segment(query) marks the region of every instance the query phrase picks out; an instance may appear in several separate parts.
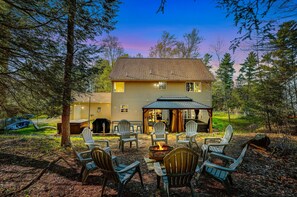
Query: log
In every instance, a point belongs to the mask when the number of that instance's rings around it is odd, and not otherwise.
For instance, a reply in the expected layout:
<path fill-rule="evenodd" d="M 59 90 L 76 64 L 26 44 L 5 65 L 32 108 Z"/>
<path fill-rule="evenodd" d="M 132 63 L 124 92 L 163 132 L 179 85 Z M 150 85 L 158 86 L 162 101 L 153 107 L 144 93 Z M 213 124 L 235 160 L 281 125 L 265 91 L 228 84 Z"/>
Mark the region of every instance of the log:
<path fill-rule="evenodd" d="M 265 134 L 256 134 L 256 136 L 252 139 L 251 139 L 242 145 L 245 146 L 247 144 L 251 145 L 255 145 L 251 147 L 258 148 L 256 147 L 263 148 L 266 150 L 270 144 L 270 138 Z"/>

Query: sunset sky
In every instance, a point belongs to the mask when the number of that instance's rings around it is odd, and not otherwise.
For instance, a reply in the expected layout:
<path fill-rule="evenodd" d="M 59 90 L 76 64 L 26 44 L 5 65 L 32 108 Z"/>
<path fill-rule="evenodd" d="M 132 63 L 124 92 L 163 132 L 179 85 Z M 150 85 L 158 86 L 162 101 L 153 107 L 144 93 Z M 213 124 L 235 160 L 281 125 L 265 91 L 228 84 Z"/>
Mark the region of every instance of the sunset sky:
<path fill-rule="evenodd" d="M 223 10 L 216 8 L 215 0 L 168 0 L 166 5 L 164 14 L 157 12 L 161 0 L 141 0 L 137 1 L 133 0 L 123 0 L 117 18 L 118 22 L 115 30 L 110 34 L 119 38 L 119 40 L 127 53 L 132 56 L 133 56 L 140 52 L 144 57 L 148 57 L 149 52 L 149 48 L 156 44 L 156 43 L 161 37 L 163 31 L 167 31 L 176 36 L 178 40 L 182 40 L 185 33 L 190 33 L 193 28 L 197 28 L 200 34 L 204 39 L 201 45 L 200 53 L 202 56 L 206 53 L 212 53 L 214 52 L 210 45 L 215 45 L 218 39 L 224 40 L 224 43 L 226 52 L 233 52 L 228 50 L 230 45 L 230 41 L 236 37 L 237 28 L 234 25 L 232 18 L 226 18 Z M 239 50 L 231 56 L 239 63 L 246 57 Z"/>

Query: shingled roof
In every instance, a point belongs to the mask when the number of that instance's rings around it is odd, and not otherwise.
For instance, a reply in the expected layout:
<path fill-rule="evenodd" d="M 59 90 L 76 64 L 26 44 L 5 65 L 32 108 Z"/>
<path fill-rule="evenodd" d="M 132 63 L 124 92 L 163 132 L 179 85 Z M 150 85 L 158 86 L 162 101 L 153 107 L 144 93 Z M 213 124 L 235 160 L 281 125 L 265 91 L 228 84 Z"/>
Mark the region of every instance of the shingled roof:
<path fill-rule="evenodd" d="M 125 58 L 118 58 L 114 66 L 110 75 L 110 79 L 113 81 L 201 81 L 210 82 L 215 80 L 214 77 L 200 59 L 171 58 Z"/>

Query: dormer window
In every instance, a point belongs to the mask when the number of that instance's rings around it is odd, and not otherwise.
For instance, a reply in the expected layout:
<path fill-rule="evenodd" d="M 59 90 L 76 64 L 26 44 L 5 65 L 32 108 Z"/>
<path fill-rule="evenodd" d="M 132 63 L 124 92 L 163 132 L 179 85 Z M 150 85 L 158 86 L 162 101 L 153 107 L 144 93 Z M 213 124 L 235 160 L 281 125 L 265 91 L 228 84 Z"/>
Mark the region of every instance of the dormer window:
<path fill-rule="evenodd" d="M 186 91 L 189 92 L 201 92 L 202 90 L 202 86 L 201 82 L 187 82 L 186 85 Z"/>

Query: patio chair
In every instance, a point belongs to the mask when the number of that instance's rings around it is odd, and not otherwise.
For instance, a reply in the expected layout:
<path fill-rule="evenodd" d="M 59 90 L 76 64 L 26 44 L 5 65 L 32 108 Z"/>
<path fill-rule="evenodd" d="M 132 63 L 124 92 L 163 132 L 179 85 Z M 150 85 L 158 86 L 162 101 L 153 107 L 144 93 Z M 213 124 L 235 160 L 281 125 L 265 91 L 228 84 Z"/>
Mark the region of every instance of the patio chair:
<path fill-rule="evenodd" d="M 91 156 L 91 150 L 89 150 L 81 152 L 76 151 L 74 147 L 72 145 L 72 149 L 76 157 L 76 160 L 79 165 L 81 165 L 80 175 L 82 183 L 83 184 L 85 184 L 89 174 L 94 171 L 98 169 L 97 165 L 94 162 Z M 115 156 L 111 156 L 112 160 L 115 164 L 118 164 L 117 157 Z M 106 152 L 110 155 L 111 155 L 111 151 L 109 147 L 108 147 L 104 149 L 102 149 Z"/>
<path fill-rule="evenodd" d="M 97 140 L 95 141 L 92 136 L 93 136 L 93 134 L 91 130 L 87 127 L 85 128 L 84 128 L 81 134 L 81 136 L 82 136 L 85 143 L 88 147 L 90 150 L 97 146 L 102 147 L 102 146 L 99 145 L 101 144 L 106 144 L 106 147 L 109 147 L 109 141 L 107 140 Z"/>
<path fill-rule="evenodd" d="M 101 194 L 101 196 L 103 196 L 105 187 L 107 182 L 109 179 L 115 183 L 118 184 L 118 196 L 122 196 L 125 185 L 129 182 L 136 173 L 138 173 L 140 178 L 142 188 L 143 187 L 144 187 L 141 173 L 140 168 L 140 163 L 139 161 L 135 161 L 135 162 L 127 166 L 122 164 L 116 165 L 112 162 L 112 159 L 109 154 L 104 151 L 103 149 L 96 147 L 92 150 L 91 154 L 94 161 L 103 174 L 104 178 Z"/>
<path fill-rule="evenodd" d="M 133 132 L 130 131 L 131 127 L 131 125 L 129 121 L 125 120 L 121 120 L 118 125 L 118 134 L 116 134 L 120 137 L 119 142 L 119 147 L 123 153 L 124 151 L 124 143 L 129 142 L 130 144 L 130 149 L 132 146 L 132 142 L 135 141 L 137 149 L 138 149 L 138 133 Z"/>
<path fill-rule="evenodd" d="M 170 194 L 170 188 L 180 187 L 184 187 L 186 186 L 190 188 L 192 196 L 194 196 L 194 190 L 191 181 L 196 171 L 197 166 L 198 162 L 199 156 L 195 151 L 186 147 L 180 147 L 173 150 L 165 156 L 163 160 L 164 168 L 162 168 L 159 162 L 154 163 L 154 169 L 157 175 L 157 187 L 160 188 L 160 179 L 162 178 L 163 183 L 165 191 L 167 192 L 167 196 L 171 195 Z"/>
<path fill-rule="evenodd" d="M 221 153 L 224 154 L 224 151 L 226 147 L 230 142 L 232 138 L 233 134 L 233 129 L 231 125 L 228 125 L 225 130 L 225 133 L 223 137 L 221 138 L 205 138 L 204 143 L 201 147 L 202 152 L 201 153 L 204 161 L 206 160 L 208 153 L 213 152 Z"/>
<path fill-rule="evenodd" d="M 245 145 L 239 157 L 236 159 L 233 158 L 219 153 L 215 153 L 215 152 L 210 153 L 210 157 L 203 163 L 200 169 L 200 173 L 209 175 L 215 179 L 216 180 L 222 183 L 227 190 L 227 192 L 230 196 L 230 186 L 233 185 L 233 181 L 231 175 L 232 173 L 236 171 L 237 168 L 242 162 L 248 147 L 248 145 Z M 223 161 L 225 165 L 221 166 L 212 162 L 214 158 L 215 158 L 219 159 Z"/>
<path fill-rule="evenodd" d="M 168 142 L 167 138 L 168 132 L 165 131 L 166 126 L 165 125 L 163 122 L 158 122 L 156 123 L 155 123 L 153 127 L 154 131 L 151 134 L 151 141 L 153 146 L 154 144 L 155 146 L 156 142 L 163 141 L 167 144 Z"/>
<path fill-rule="evenodd" d="M 196 142 L 196 137 L 198 134 L 197 130 L 198 128 L 198 123 L 192 120 L 191 120 L 186 123 L 186 131 L 183 133 L 176 134 L 176 143 L 179 144 L 185 144 L 189 146 L 191 149 L 193 143 L 196 144 L 197 147 L 199 147 L 197 141 Z"/>

